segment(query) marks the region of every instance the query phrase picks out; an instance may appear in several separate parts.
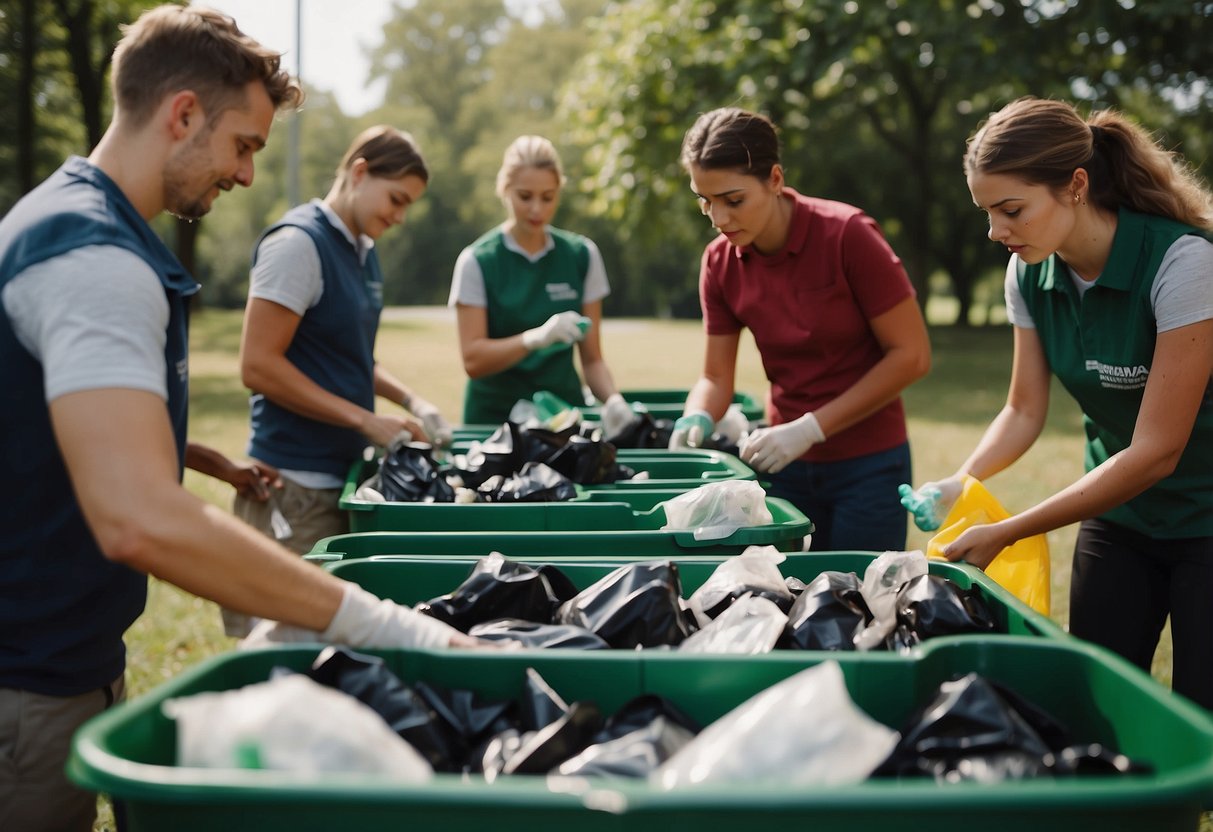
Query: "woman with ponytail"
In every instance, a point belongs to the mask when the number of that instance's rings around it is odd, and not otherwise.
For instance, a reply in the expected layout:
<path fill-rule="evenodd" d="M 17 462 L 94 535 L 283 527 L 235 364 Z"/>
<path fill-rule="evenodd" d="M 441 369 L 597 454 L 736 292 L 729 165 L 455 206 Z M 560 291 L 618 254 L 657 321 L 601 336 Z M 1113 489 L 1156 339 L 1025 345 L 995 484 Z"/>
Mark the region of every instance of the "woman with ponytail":
<path fill-rule="evenodd" d="M 1071 575 L 1070 631 L 1109 648 L 1148 671 L 1165 621 L 1170 615 L 1174 645 L 1173 689 L 1213 709 L 1213 333 L 1213 199 L 1208 189 L 1178 156 L 1159 146 L 1145 130 L 1116 111 L 1099 111 L 1084 119 L 1070 104 L 1026 97 L 992 115 L 969 141 L 963 164 L 973 201 L 989 218 L 989 238 L 1011 251 L 1005 282 L 1008 316 L 1014 327 L 1014 361 L 1007 403 L 955 476 L 906 495 L 907 508 L 926 492 L 954 496 L 965 473 L 981 480 L 1011 465 L 1034 443 L 1045 423 L 1051 376 L 1055 374 L 1083 409 L 1086 438 L 1085 474 L 1073 484 L 1009 520 L 971 528 L 943 550 L 948 558 L 986 566 L 1003 548 L 1020 539 L 1080 521 Z"/>

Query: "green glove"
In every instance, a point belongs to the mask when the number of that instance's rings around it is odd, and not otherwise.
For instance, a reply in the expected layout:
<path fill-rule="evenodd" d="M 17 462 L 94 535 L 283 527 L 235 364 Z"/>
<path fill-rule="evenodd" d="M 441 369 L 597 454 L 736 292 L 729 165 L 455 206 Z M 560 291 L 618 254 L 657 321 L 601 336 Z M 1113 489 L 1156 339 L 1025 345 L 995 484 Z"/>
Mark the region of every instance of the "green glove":
<path fill-rule="evenodd" d="M 706 410 L 694 410 L 686 413 L 675 421 L 673 430 L 668 446 L 670 450 L 701 447 L 704 441 L 712 435 L 716 422 Z"/>

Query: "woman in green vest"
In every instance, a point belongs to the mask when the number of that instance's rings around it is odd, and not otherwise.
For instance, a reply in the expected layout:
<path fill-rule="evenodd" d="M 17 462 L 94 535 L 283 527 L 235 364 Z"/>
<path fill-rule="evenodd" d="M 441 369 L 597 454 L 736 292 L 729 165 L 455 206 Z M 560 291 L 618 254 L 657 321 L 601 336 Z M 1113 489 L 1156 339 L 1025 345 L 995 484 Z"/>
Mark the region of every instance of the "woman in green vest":
<path fill-rule="evenodd" d="M 1033 444 L 1045 422 L 1051 375 L 1056 375 L 1083 410 L 1086 435 L 1085 475 L 1047 500 L 1005 521 L 971 528 L 943 550 L 946 557 L 985 566 L 1005 547 L 1018 540 L 1080 521 L 1070 586 L 1070 632 L 1107 647 L 1148 671 L 1167 616 L 1171 617 L 1174 651 L 1173 688 L 1209 709 L 1213 704 L 1213 345 L 1213 194 L 1180 159 L 1156 144 L 1145 130 L 1114 111 L 1099 111 L 1084 120 L 1070 104 L 1029 98 L 1016 101 L 990 117 L 969 141 L 964 166 L 974 203 L 989 216 L 989 237 L 1012 252 L 1006 278 L 1007 314 L 1014 326 L 1014 361 L 1007 403 L 956 475 L 932 486 L 935 492 L 953 496 L 964 473 L 982 480 L 1009 466 Z M 915 499 L 929 488 L 907 494 L 907 507 L 927 515 Z"/>
<path fill-rule="evenodd" d="M 465 390 L 463 419 L 466 424 L 495 424 L 506 420 L 515 402 L 543 389 L 574 405 L 586 401 L 573 359 L 573 343 L 577 343 L 585 382 L 595 397 L 605 403 L 603 422 L 609 436 L 633 419 L 632 411 L 619 393 L 602 353 L 600 334 L 602 300 L 610 291 L 602 258 L 595 244 L 584 236 L 552 227 L 564 180 L 560 160 L 552 143 L 542 136 L 520 136 L 507 148 L 497 178 L 497 193 L 507 210 L 507 220 L 464 249 L 456 262 L 448 305 L 456 307 L 462 358 L 469 380 Z"/>

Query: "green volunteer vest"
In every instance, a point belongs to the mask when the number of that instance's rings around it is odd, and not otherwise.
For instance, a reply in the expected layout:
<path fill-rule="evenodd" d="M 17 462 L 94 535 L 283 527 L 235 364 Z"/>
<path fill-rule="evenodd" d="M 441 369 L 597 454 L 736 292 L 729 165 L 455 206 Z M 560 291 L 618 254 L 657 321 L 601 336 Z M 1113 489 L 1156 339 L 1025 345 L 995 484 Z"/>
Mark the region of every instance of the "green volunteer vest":
<path fill-rule="evenodd" d="M 1083 410 L 1086 437 L 1085 467 L 1089 471 L 1129 445 L 1151 368 L 1157 329 L 1149 297 L 1160 264 L 1169 247 L 1184 234 L 1205 234 L 1201 230 L 1159 217 L 1149 216 L 1122 209 L 1108 262 L 1096 283 L 1080 298 L 1064 262 L 1055 254 L 1040 264 L 1023 268 L 1017 282 L 1037 329 L 1049 366 Z M 1213 536 L 1213 387 L 1207 388 L 1190 439 L 1174 473 L 1135 498 L 1100 517 L 1155 538 L 1170 539 Z"/>
<path fill-rule="evenodd" d="M 504 232 L 499 227 L 481 237 L 471 247 L 484 279 L 489 338 L 505 338 L 543 324 L 551 315 L 568 310 L 581 311 L 583 303 L 584 284 L 589 262 L 589 250 L 582 236 L 554 228 L 549 228 L 555 247 L 535 263 L 506 247 Z M 463 418 L 464 424 L 495 424 L 505 421 L 514 403 L 521 398 L 528 398 L 540 390 L 546 390 L 573 404 L 582 402 L 581 382 L 574 365 L 573 347 L 541 355 L 532 353 L 510 368 L 489 376 L 469 380 L 465 388 Z"/>

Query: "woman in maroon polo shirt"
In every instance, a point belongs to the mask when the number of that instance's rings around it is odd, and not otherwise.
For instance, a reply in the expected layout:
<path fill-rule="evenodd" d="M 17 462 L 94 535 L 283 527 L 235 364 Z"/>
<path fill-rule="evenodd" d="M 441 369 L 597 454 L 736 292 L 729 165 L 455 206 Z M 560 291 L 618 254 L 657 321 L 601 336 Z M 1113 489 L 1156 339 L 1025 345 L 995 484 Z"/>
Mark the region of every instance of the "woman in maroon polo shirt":
<path fill-rule="evenodd" d="M 803 196 L 785 185 L 775 125 L 765 116 L 735 108 L 722 108 L 701 115 L 685 136 L 680 157 L 702 209 L 720 235 L 706 247 L 701 263 L 700 292 L 706 338 L 703 372 L 689 394 L 669 447 L 696 445 L 732 401 L 740 330 L 749 327 L 771 384 L 765 407 L 770 426 L 753 431 L 742 445 L 741 458 L 770 479 L 769 494 L 790 500 L 814 521 L 813 550 L 901 550 L 906 544 L 906 520 L 897 489 L 912 469 L 900 391 L 929 371 L 930 349 L 926 328 L 905 270 L 872 218 L 848 204 Z"/>

